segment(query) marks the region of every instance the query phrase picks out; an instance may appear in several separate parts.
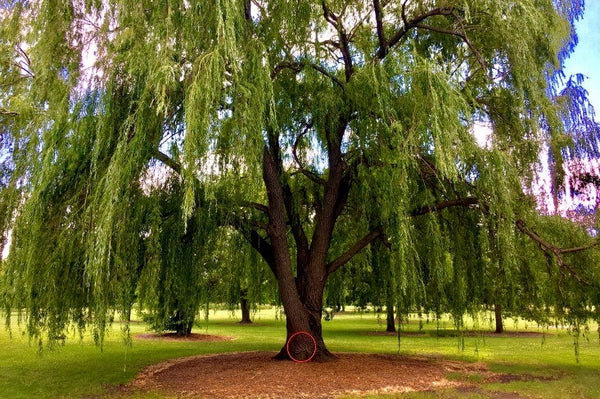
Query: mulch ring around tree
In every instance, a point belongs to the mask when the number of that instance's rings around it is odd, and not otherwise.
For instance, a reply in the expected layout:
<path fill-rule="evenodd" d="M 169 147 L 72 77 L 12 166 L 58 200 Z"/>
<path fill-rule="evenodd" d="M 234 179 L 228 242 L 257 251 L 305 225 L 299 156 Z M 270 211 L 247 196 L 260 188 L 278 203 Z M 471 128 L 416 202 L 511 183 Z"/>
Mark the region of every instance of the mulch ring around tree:
<path fill-rule="evenodd" d="M 420 391 L 432 391 L 445 388 L 468 389 L 477 388 L 468 382 L 468 376 L 478 375 L 485 381 L 501 381 L 497 373 L 492 373 L 484 363 L 469 363 L 425 357 L 370 354 L 339 354 L 335 360 L 323 363 L 309 363 L 301 364 L 273 359 L 275 353 L 265 352 L 244 352 L 226 354 L 197 356 L 175 359 L 149 367 L 140 372 L 132 382 L 120 388 L 120 393 L 126 396 L 139 392 L 154 392 L 168 397 L 217 398 L 331 398 L 343 395 L 386 394 Z M 448 375 L 459 375 L 463 377 L 448 379 Z"/>
<path fill-rule="evenodd" d="M 235 339 L 234 337 L 222 336 L 203 334 L 193 333 L 186 336 L 180 336 L 175 333 L 143 333 L 133 335 L 133 339 L 154 340 L 158 340 L 178 342 L 213 342 L 233 340 Z"/>

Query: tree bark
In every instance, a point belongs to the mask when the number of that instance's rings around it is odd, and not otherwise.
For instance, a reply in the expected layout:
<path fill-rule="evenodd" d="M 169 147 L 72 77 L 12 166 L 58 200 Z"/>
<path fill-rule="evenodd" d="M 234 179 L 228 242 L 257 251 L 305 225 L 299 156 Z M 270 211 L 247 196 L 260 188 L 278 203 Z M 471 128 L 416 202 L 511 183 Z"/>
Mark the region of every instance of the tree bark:
<path fill-rule="evenodd" d="M 386 332 L 396 332 L 395 321 L 395 316 L 393 303 L 388 297 L 388 302 L 386 306 L 386 317 L 387 323 Z"/>
<path fill-rule="evenodd" d="M 499 333 L 497 334 L 503 333 L 504 329 L 503 328 L 502 309 L 501 305 L 497 304 L 494 305 L 495 321 L 495 333 Z"/>
<path fill-rule="evenodd" d="M 287 350 L 287 344 L 291 336 L 298 332 L 308 332 L 315 340 L 318 347 L 313 357 L 313 361 L 323 361 L 333 357 L 323 342 L 321 320 L 324 287 L 326 279 L 326 258 L 329 242 L 316 254 L 311 247 L 311 255 L 302 262 L 297 262 L 297 277 L 294 276 L 287 238 L 286 213 L 284 194 L 275 159 L 266 147 L 263 154 L 263 178 L 265 185 L 269 204 L 268 209 L 269 224 L 267 230 L 271 245 L 274 270 L 278 285 L 281 300 L 286 314 L 287 336 L 285 345 L 276 357 L 278 359 L 290 359 Z"/>
<path fill-rule="evenodd" d="M 327 348 L 324 342 L 322 334 L 322 309 L 324 285 L 324 280 L 321 282 L 311 276 L 306 275 L 301 277 L 297 280 L 305 280 L 305 286 L 298 282 L 298 287 L 301 293 L 299 302 L 295 302 L 284 307 L 286 318 L 287 335 L 285 344 L 275 358 L 281 360 L 292 360 L 288 351 L 288 342 L 293 335 L 298 332 L 305 332 L 310 334 L 315 341 L 315 344 L 307 337 L 295 338 L 290 342 L 289 348 L 292 355 L 297 360 L 304 360 L 312 356 L 312 361 L 322 362 L 331 360 L 335 357 Z M 314 347 L 316 343 L 316 351 Z"/>
<path fill-rule="evenodd" d="M 243 324 L 251 324 L 252 322 L 251 318 L 250 317 L 250 304 L 247 297 L 247 290 L 241 290 L 240 295 L 240 305 L 241 309 L 242 317 L 241 321 L 238 323 Z"/>

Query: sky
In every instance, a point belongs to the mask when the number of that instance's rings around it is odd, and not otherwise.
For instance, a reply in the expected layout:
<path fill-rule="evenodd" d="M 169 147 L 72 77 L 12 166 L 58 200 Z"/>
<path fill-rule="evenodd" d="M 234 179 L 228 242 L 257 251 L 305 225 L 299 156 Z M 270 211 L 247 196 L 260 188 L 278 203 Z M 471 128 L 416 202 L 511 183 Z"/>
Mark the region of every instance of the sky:
<path fill-rule="evenodd" d="M 589 93 L 589 98 L 596 111 L 597 120 L 600 116 L 600 0 L 586 0 L 584 17 L 576 23 L 576 30 L 579 38 L 579 42 L 574 52 L 571 56 L 565 63 L 565 71 L 567 77 L 578 72 L 584 74 L 587 78 L 583 85 Z"/>

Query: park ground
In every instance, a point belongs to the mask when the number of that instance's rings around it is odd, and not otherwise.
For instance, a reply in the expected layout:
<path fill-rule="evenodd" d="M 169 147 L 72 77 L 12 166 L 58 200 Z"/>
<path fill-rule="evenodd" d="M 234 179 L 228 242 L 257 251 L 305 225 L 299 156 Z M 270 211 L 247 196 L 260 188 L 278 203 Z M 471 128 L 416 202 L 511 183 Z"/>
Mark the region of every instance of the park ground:
<path fill-rule="evenodd" d="M 227 310 L 211 311 L 208 320 L 200 318 L 192 338 L 155 337 L 140 320 L 132 322 L 132 344 L 125 345 L 120 323 L 115 323 L 101 351 L 94 343 L 91 334 L 84 334 L 82 340 L 74 331 L 58 348 L 39 351 L 37 341 L 31 341 L 17 327 L 13 327 L 12 337 L 3 329 L 0 334 L 0 397 L 23 398 L 88 397 L 101 398 L 249 397 L 278 398 L 302 397 L 435 398 L 487 397 L 498 398 L 537 398 L 600 397 L 600 339 L 596 325 L 579 338 L 579 362 L 574 354 L 574 337 L 564 328 L 542 328 L 526 321 L 506 319 L 507 333 L 500 335 L 492 334 L 492 322 L 486 315 L 468 323 L 464 331 L 456 332 L 451 319 L 445 318 L 438 322 L 415 316 L 403 326 L 401 335 L 386 334 L 384 316 L 371 312 L 348 312 L 336 314 L 333 320 L 324 322 L 324 336 L 329 348 L 339 357 L 333 362 L 301 364 L 275 361 L 270 358 L 281 348 L 285 335 L 285 322 L 275 309 L 261 309 L 254 313 L 254 323 L 250 326 L 237 324 L 237 315 Z"/>

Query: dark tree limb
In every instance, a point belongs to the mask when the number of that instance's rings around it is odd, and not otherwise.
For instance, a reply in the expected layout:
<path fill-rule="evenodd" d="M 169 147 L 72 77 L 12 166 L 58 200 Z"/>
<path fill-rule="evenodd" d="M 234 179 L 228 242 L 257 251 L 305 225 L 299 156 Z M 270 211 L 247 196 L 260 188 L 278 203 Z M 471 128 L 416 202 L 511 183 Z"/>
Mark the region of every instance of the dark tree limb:
<path fill-rule="evenodd" d="M 353 63 L 349 45 L 349 38 L 340 18 L 329 8 L 324 0 L 322 2 L 323 15 L 326 21 L 335 28 L 338 33 L 340 44 L 339 48 L 341 52 L 344 63 L 345 81 L 349 81 L 354 72 Z"/>
<path fill-rule="evenodd" d="M 297 245 L 297 265 L 299 269 L 305 266 L 309 250 L 308 239 L 305 234 L 299 214 L 294 203 L 294 197 L 287 179 L 284 175 L 284 170 L 278 132 L 272 129 L 267 130 L 269 146 L 265 148 L 265 155 L 263 165 L 263 178 L 267 191 L 269 202 L 269 206 L 267 209 L 270 222 L 270 233 L 276 226 L 280 226 L 279 218 L 283 216 L 283 232 L 284 236 L 286 226 L 285 219 L 286 215 L 294 238 Z M 287 252 L 287 242 L 283 239 L 282 246 L 285 241 L 285 249 Z M 271 242 L 280 241 L 271 237 Z M 277 217 L 277 224 L 274 218 L 275 214 Z M 281 256 L 283 256 L 283 250 L 281 250 Z M 273 171 L 270 167 L 274 167 Z"/>
<path fill-rule="evenodd" d="M 25 74 L 24 76 L 28 78 L 35 78 L 35 74 L 33 71 L 31 59 L 26 52 L 21 46 L 17 46 L 17 54 L 24 58 L 24 62 L 15 62 L 13 65 L 20 69 Z"/>
<path fill-rule="evenodd" d="M 339 115 L 335 129 L 326 128 L 325 133 L 327 144 L 329 174 L 324 188 L 322 206 L 317 213 L 315 219 L 315 226 L 310 249 L 310 254 L 311 264 L 319 264 L 324 263 L 330 246 L 333 230 L 338 216 L 337 210 L 345 205 L 346 200 L 341 194 L 340 190 L 347 166 L 342 154 L 341 147 L 343 135 L 348 125 L 348 122 L 344 115 Z"/>
<path fill-rule="evenodd" d="M 560 248 L 546 241 L 534 231 L 530 229 L 526 226 L 524 221 L 519 219 L 516 223 L 517 228 L 536 242 L 545 253 L 553 255 L 560 269 L 566 269 L 571 276 L 577 281 L 583 285 L 590 286 L 591 284 L 580 276 L 574 269 L 574 268 L 565 261 L 562 255 L 568 253 L 573 253 L 583 251 L 591 248 L 599 244 L 598 242 L 591 245 L 571 248 Z"/>
<path fill-rule="evenodd" d="M 274 79 L 281 71 L 285 69 L 289 69 L 297 73 L 301 72 L 304 68 L 309 67 L 320 73 L 329 79 L 343 90 L 345 90 L 345 84 L 334 75 L 322 66 L 311 62 L 306 61 L 296 62 L 284 61 L 277 64 L 274 68 L 271 74 L 271 79 Z"/>
<path fill-rule="evenodd" d="M 286 236 L 287 232 L 285 216 L 286 212 L 283 190 L 279 178 L 280 177 L 276 163 L 267 147 L 265 147 L 263 153 L 263 178 L 269 203 L 268 209 L 269 223 L 267 231 L 271 242 L 275 264 L 284 268 L 290 266 L 290 255 L 288 251 L 287 237 Z M 286 271 L 291 277 L 291 267 Z M 278 269 L 278 276 L 280 274 Z"/>
<path fill-rule="evenodd" d="M 252 208 L 260 211 L 266 214 L 268 214 L 268 208 L 266 205 L 259 203 L 247 201 L 241 203 L 242 206 Z"/>
<path fill-rule="evenodd" d="M 383 232 L 382 227 L 377 227 L 377 228 L 370 232 L 358 241 L 344 253 L 340 256 L 331 262 L 326 266 L 326 271 L 327 275 L 329 275 L 337 270 L 349 261 L 365 247 L 378 237 L 382 236 Z"/>
<path fill-rule="evenodd" d="M 438 212 L 444 209 L 451 207 L 460 206 L 465 207 L 469 207 L 473 205 L 480 205 L 479 199 L 474 197 L 464 197 L 466 198 L 461 198 L 440 202 L 433 205 L 429 205 L 414 209 L 410 212 L 410 216 L 419 216 L 427 214 L 433 212 Z"/>
<path fill-rule="evenodd" d="M 17 112 L 11 111 L 7 109 L 0 107 L 0 115 L 9 116 L 18 116 L 19 114 Z"/>
<path fill-rule="evenodd" d="M 292 147 L 292 155 L 295 161 L 298 166 L 298 170 L 310 180 L 317 184 L 321 185 L 325 185 L 325 180 L 312 171 L 308 170 L 298 157 L 297 150 L 298 145 L 301 138 L 308 133 L 309 129 L 313 126 L 313 122 L 310 121 L 303 130 L 296 138 Z"/>
<path fill-rule="evenodd" d="M 600 245 L 600 241 L 597 241 L 589 245 L 577 247 L 561 249 L 561 253 L 564 254 L 579 252 L 587 250 L 597 246 Z"/>
<path fill-rule="evenodd" d="M 243 228 L 238 230 L 246 239 L 251 246 L 260 254 L 272 271 L 275 277 L 277 278 L 277 271 L 275 266 L 272 248 L 268 241 L 261 236 L 256 230 L 252 229 Z"/>
<path fill-rule="evenodd" d="M 439 28 L 419 23 L 415 25 L 415 28 L 427 30 L 434 32 L 458 37 L 466 44 L 475 56 L 483 71 L 486 72 L 487 68 L 486 64 L 481 54 L 473 45 L 468 37 L 465 32 L 461 32 Z M 453 15 L 458 19 L 455 14 L 451 14 Z"/>
<path fill-rule="evenodd" d="M 228 214 L 227 220 L 227 224 L 240 233 L 246 240 L 262 257 L 271 269 L 275 276 L 277 275 L 273 254 L 273 249 L 271 245 L 256 229 L 251 227 L 252 222 L 242 216 L 234 214 Z"/>
<path fill-rule="evenodd" d="M 373 0 L 373 4 L 376 22 L 376 26 L 378 39 L 379 43 L 378 58 L 382 59 L 386 56 L 388 49 L 388 44 L 384 34 L 383 23 L 383 11 L 382 6 L 380 0 Z"/>
<path fill-rule="evenodd" d="M 164 153 L 157 149 L 153 152 L 153 157 L 159 160 L 169 167 L 178 174 L 181 174 L 182 169 L 181 164 L 170 157 Z"/>
<path fill-rule="evenodd" d="M 244 0 L 244 16 L 247 21 L 251 21 L 252 19 L 251 2 L 252 4 L 251 0 Z"/>
<path fill-rule="evenodd" d="M 455 7 L 447 7 L 435 8 L 425 13 L 408 20 L 406 13 L 406 2 L 403 2 L 402 13 L 403 26 L 391 37 L 387 43 L 388 48 L 393 47 L 401 41 L 410 30 L 417 27 L 417 25 L 428 18 L 435 16 L 450 16 L 454 15 Z M 383 53 L 378 53 L 378 58 L 383 59 L 388 52 Z"/>
<path fill-rule="evenodd" d="M 407 0 L 403 2 L 401 12 L 401 18 L 404 25 L 387 41 L 384 36 L 382 17 L 382 8 L 379 0 L 374 0 L 374 8 L 377 27 L 377 32 L 379 44 L 379 48 L 377 52 L 377 58 L 381 60 L 385 58 L 390 48 L 400 42 L 411 29 L 421 29 L 457 37 L 461 39 L 469 48 L 476 58 L 485 74 L 487 68 L 484 59 L 479 51 L 475 48 L 467 35 L 462 23 L 462 19 L 457 15 L 455 7 L 438 7 L 428 12 L 415 17 L 409 20 L 406 13 Z M 422 23 L 427 19 L 434 16 L 452 16 L 462 27 L 462 31 L 451 30 L 440 28 Z"/>
<path fill-rule="evenodd" d="M 334 217 L 337 219 L 341 214 L 347 202 L 350 191 L 352 187 L 356 171 L 356 164 L 351 164 L 348 168 L 344 174 L 340 183 L 339 193 L 334 210 Z"/>

